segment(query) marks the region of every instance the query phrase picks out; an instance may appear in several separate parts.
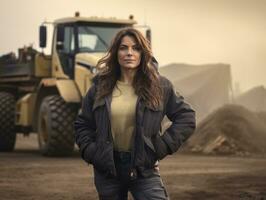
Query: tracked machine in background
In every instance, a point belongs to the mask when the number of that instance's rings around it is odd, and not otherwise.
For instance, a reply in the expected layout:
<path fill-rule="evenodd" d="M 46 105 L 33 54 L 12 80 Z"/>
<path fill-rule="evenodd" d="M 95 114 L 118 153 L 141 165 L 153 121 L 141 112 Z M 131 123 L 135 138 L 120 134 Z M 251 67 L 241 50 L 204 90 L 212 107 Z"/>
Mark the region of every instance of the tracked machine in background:
<path fill-rule="evenodd" d="M 65 156 L 71 154 L 74 148 L 74 136 L 73 123 L 80 108 L 82 98 L 90 87 L 92 78 L 96 75 L 96 65 L 98 61 L 106 52 L 114 35 L 122 28 L 136 26 L 136 22 L 132 16 L 128 19 L 121 20 L 113 18 L 81 17 L 76 13 L 75 17 L 59 19 L 52 23 L 54 29 L 52 43 L 52 51 L 51 55 L 46 55 L 35 50 L 31 47 L 25 47 L 19 50 L 19 56 L 17 60 L 13 54 L 4 55 L 0 59 L 0 151 L 11 151 L 14 149 L 17 133 L 27 134 L 34 133 L 38 134 L 39 147 L 42 155 L 49 156 Z M 39 42 L 41 48 L 45 48 L 47 41 L 47 22 L 40 26 L 40 37 Z M 146 36 L 150 39 L 150 29 L 146 27 L 141 27 L 142 31 L 145 31 Z"/>

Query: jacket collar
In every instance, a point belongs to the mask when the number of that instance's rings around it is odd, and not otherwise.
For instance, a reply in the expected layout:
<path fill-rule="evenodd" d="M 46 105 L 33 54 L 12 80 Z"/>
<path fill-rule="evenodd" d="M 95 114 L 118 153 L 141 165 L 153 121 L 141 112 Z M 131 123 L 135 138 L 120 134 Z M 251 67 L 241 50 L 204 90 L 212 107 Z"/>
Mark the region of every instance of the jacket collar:
<path fill-rule="evenodd" d="M 97 108 L 101 106 L 105 105 L 105 98 L 101 98 L 103 99 L 99 99 L 94 101 L 92 111 L 93 111 Z"/>
<path fill-rule="evenodd" d="M 105 97 L 94 101 L 92 111 L 93 111 L 99 107 L 102 106 L 107 105 L 107 108 L 111 109 L 110 108 L 112 98 L 112 94 L 111 94 Z"/>
<path fill-rule="evenodd" d="M 92 110 L 94 111 L 97 108 L 101 106 L 106 105 L 109 113 L 110 113 L 110 107 L 112 99 L 112 94 L 109 94 L 109 95 L 101 99 L 94 101 L 93 108 Z M 137 102 L 137 107 L 138 109 L 142 109 L 144 110 L 146 108 L 153 111 L 162 111 L 163 109 L 163 103 L 162 103 L 158 106 L 155 108 L 152 107 L 146 104 L 142 98 L 138 97 Z"/>

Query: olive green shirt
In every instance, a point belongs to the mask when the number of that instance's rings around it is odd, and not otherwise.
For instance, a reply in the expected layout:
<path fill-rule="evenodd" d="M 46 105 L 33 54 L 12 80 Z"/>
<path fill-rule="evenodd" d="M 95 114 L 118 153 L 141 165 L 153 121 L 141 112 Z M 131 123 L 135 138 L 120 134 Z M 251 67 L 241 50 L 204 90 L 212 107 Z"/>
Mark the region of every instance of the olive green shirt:
<path fill-rule="evenodd" d="M 111 125 L 112 133 L 114 144 L 114 149 L 117 151 L 131 151 L 132 137 L 135 125 L 135 116 L 136 108 L 137 96 L 133 87 L 131 84 L 127 84 L 120 81 L 117 81 L 117 83 L 114 89 L 112 94 L 111 111 Z"/>

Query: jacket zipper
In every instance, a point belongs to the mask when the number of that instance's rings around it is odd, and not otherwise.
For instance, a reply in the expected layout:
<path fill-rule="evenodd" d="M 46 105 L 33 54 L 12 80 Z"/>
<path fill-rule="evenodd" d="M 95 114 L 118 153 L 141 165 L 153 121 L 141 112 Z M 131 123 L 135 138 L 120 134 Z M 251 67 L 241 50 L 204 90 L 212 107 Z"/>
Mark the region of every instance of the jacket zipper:
<path fill-rule="evenodd" d="M 138 97 L 137 99 L 135 111 L 135 125 L 132 137 L 131 150 L 131 164 L 130 177 L 133 178 L 134 178 L 135 175 L 136 177 L 136 172 L 133 171 L 135 166 L 134 167 L 135 153 L 135 145 L 136 135 L 138 124 L 137 113 L 138 115 L 138 109 L 140 98 Z"/>
<path fill-rule="evenodd" d="M 106 142 L 111 142 L 112 146 L 113 146 L 114 143 L 113 138 L 111 131 L 112 131 L 111 128 L 111 115 L 110 102 L 111 102 L 110 100 L 109 102 L 107 98 L 111 99 L 110 98 L 112 97 L 108 96 L 110 97 L 107 97 L 106 96 L 105 101 L 108 114 L 108 131 L 109 129 L 108 136 L 108 141 Z M 112 156 L 112 160 L 114 168 L 114 172 L 111 171 L 112 174 L 113 172 L 114 176 L 117 176 L 115 164 L 114 160 L 114 156 Z M 110 140 L 112 141 L 109 141 Z"/>

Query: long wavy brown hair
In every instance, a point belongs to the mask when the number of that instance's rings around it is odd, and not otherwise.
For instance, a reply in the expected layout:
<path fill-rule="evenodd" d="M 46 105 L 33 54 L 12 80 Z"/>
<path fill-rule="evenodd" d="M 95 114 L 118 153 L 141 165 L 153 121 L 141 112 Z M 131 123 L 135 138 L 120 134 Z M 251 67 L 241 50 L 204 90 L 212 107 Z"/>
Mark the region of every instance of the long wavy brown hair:
<path fill-rule="evenodd" d="M 119 31 L 114 38 L 111 45 L 108 50 L 106 55 L 98 61 L 97 67 L 99 71 L 98 75 L 98 79 L 96 99 L 100 99 L 106 96 L 111 94 L 115 86 L 118 79 L 120 78 L 121 74 L 120 66 L 118 60 L 118 50 L 122 40 L 125 36 L 129 36 L 134 38 L 141 51 L 141 59 L 140 64 L 134 77 L 132 84 L 135 90 L 135 92 L 139 97 L 143 99 L 147 106 L 154 108 L 158 107 L 161 102 L 161 95 L 162 91 L 159 82 L 159 75 L 157 70 L 152 61 L 153 56 L 151 51 L 150 42 L 143 36 L 141 32 L 133 28 L 126 28 Z"/>

